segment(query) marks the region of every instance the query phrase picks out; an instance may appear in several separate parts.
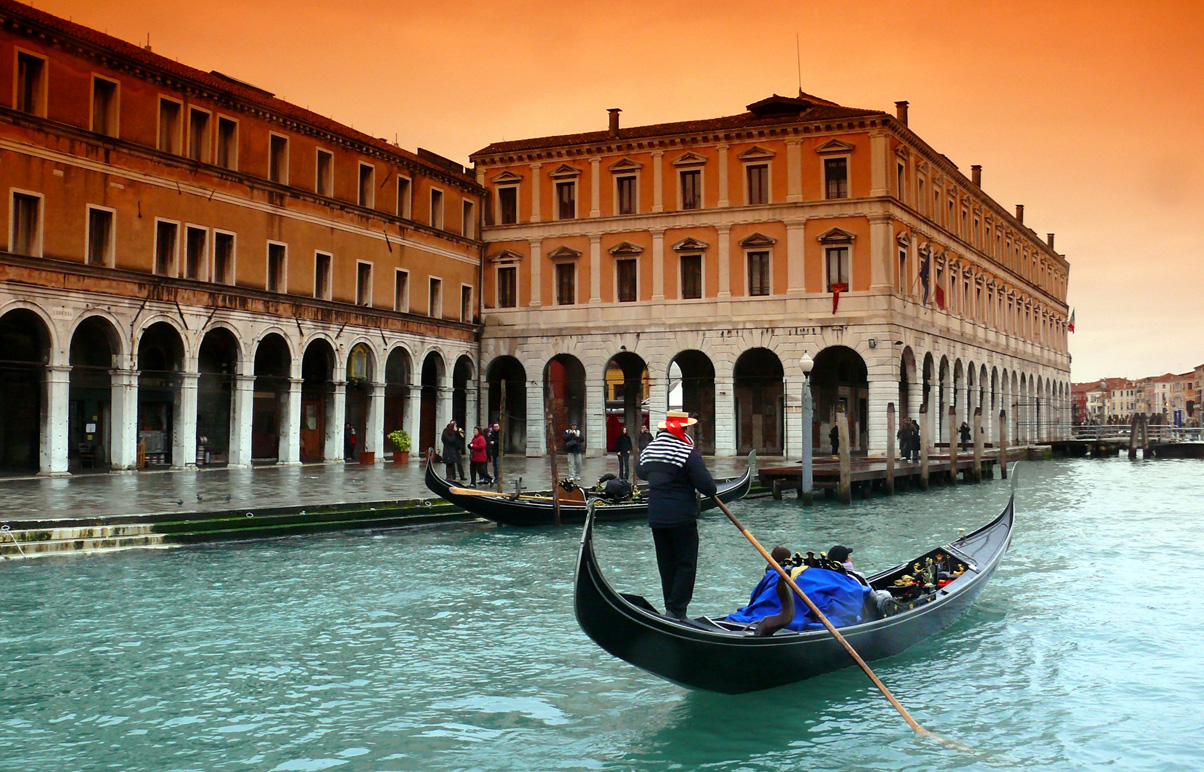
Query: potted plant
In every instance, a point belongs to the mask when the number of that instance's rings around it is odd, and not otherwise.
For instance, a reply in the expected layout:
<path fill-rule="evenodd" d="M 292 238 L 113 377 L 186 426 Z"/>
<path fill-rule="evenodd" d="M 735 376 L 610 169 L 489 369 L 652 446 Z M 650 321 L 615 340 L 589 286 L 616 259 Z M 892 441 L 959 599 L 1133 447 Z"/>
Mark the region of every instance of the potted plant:
<path fill-rule="evenodd" d="M 408 464 L 410 460 L 411 442 L 411 438 L 409 434 L 402 429 L 397 429 L 387 435 L 387 439 L 391 442 L 394 448 L 393 460 L 395 464 Z"/>

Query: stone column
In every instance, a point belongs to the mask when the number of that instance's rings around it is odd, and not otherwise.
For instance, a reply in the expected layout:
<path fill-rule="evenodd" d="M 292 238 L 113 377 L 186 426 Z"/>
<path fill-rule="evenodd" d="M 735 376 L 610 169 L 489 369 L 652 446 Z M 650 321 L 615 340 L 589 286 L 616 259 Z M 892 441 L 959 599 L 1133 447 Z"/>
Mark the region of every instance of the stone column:
<path fill-rule="evenodd" d="M 543 163 L 530 163 L 532 186 L 531 211 L 530 222 L 537 223 L 541 221 L 541 207 L 540 196 L 541 182 L 540 171 Z"/>
<path fill-rule="evenodd" d="M 344 448 L 346 417 L 346 381 L 335 381 L 330 384 L 331 389 L 326 396 L 327 411 L 326 432 L 323 456 L 324 462 L 339 462 L 344 460 Z"/>
<path fill-rule="evenodd" d="M 600 208 L 600 184 L 601 180 L 600 169 L 600 158 L 595 157 L 590 159 L 591 189 L 591 207 L 589 215 L 592 218 L 600 217 L 601 213 Z"/>
<path fill-rule="evenodd" d="M 593 233 L 590 237 L 590 292 L 589 305 L 597 305 L 601 303 L 600 293 L 601 289 L 601 236 Z"/>
<path fill-rule="evenodd" d="M 541 298 L 542 292 L 541 276 L 542 260 L 542 242 L 538 239 L 534 239 L 529 242 L 530 246 L 530 286 L 529 290 L 530 294 L 529 307 L 539 307 L 543 304 Z"/>
<path fill-rule="evenodd" d="M 664 229 L 653 229 L 651 233 L 653 242 L 652 251 L 653 264 L 652 269 L 653 277 L 653 287 L 651 300 L 655 302 L 664 301 L 665 297 L 664 292 Z"/>
<path fill-rule="evenodd" d="M 289 390 L 284 397 L 284 403 L 280 408 L 281 419 L 279 431 L 279 439 L 278 464 L 293 466 L 300 464 L 300 439 L 302 403 L 302 378 L 289 378 Z"/>
<path fill-rule="evenodd" d="M 716 373 L 715 382 L 715 457 L 731 457 L 736 455 L 734 384 L 733 376 L 730 370 L 723 373 Z"/>
<path fill-rule="evenodd" d="M 110 446 L 111 468 L 115 471 L 136 469 L 137 457 L 137 449 L 138 371 L 116 369 L 110 371 L 111 389 L 111 439 Z"/>
<path fill-rule="evenodd" d="M 787 273 L 787 294 L 794 295 L 801 295 L 805 293 L 805 221 L 786 221 L 786 245 Z"/>
<path fill-rule="evenodd" d="M 894 367 L 876 368 L 870 367 L 869 372 L 868 421 L 868 451 L 870 455 L 885 456 L 887 448 L 887 406 L 898 399 L 898 383 L 890 378 Z"/>
<path fill-rule="evenodd" d="M 803 201 L 802 182 L 801 140 L 786 140 L 786 159 L 788 186 L 787 203 L 795 203 Z"/>
<path fill-rule="evenodd" d="M 892 262 L 895 258 L 895 249 L 897 245 L 893 235 L 890 215 L 884 214 L 870 214 L 870 280 L 871 288 L 881 288 L 890 289 L 892 272 Z"/>
<path fill-rule="evenodd" d="M 652 213 L 659 213 L 664 211 L 663 200 L 663 151 L 658 150 L 651 153 L 652 160 L 651 164 L 653 173 L 653 200 Z"/>
<path fill-rule="evenodd" d="M 718 207 L 726 207 L 730 206 L 729 184 L 729 145 L 725 144 L 721 144 L 717 146 L 718 154 Z"/>
<path fill-rule="evenodd" d="M 199 373 L 195 371 L 180 373 L 180 381 L 175 400 L 173 422 L 172 468 L 191 468 L 196 466 L 197 448 L 196 436 L 198 385 Z"/>
<path fill-rule="evenodd" d="M 368 400 L 363 451 L 374 453 L 375 464 L 383 463 L 386 448 L 392 448 L 385 442 L 384 433 L 384 412 L 385 384 L 381 382 L 373 382 Z"/>
<path fill-rule="evenodd" d="M 429 447 L 421 447 L 421 399 L 422 389 L 421 382 L 409 384 L 406 392 L 403 424 L 406 431 L 411 437 L 413 455 L 424 459 Z M 438 434 L 442 428 L 436 425 L 436 437 L 433 442 L 438 443 Z M 421 369 L 419 368 L 415 375 L 420 377 Z"/>
<path fill-rule="evenodd" d="M 531 457 L 543 457 L 546 452 L 546 419 L 544 399 L 544 384 L 541 376 L 538 380 L 529 381 L 526 390 L 527 423 L 526 428 L 526 456 Z M 536 362 L 536 372 L 540 371 Z M 531 363 L 524 362 L 524 367 Z"/>
<path fill-rule="evenodd" d="M 447 424 L 453 420 L 453 397 L 454 389 L 450 386 L 446 386 L 440 385 L 437 390 L 436 423 L 436 435 L 438 435 Z M 445 381 L 450 379 L 450 375 L 444 375 Z"/>
<path fill-rule="evenodd" d="M 231 406 L 231 417 L 229 459 L 229 468 L 250 467 L 252 458 L 252 426 L 255 376 L 238 374 L 233 378 L 233 390 Z"/>
<path fill-rule="evenodd" d="M 888 153 L 888 140 L 884 131 L 871 132 L 871 196 L 888 196 L 888 166 L 889 162 Z"/>
<path fill-rule="evenodd" d="M 717 298 L 727 298 L 731 296 L 731 265 L 730 250 L 731 242 L 729 225 L 718 225 L 717 229 L 718 283 Z"/>
<path fill-rule="evenodd" d="M 605 378 L 603 369 L 605 365 L 598 367 L 583 362 L 585 373 L 585 410 L 583 430 L 586 442 L 585 457 L 596 457 L 606 454 L 606 420 L 604 400 L 600 398 Z"/>
<path fill-rule="evenodd" d="M 39 476 L 63 477 L 68 475 L 68 435 L 70 380 L 70 366 L 61 366 L 51 365 L 46 367 L 45 400 L 41 417 L 41 435 L 39 467 Z"/>

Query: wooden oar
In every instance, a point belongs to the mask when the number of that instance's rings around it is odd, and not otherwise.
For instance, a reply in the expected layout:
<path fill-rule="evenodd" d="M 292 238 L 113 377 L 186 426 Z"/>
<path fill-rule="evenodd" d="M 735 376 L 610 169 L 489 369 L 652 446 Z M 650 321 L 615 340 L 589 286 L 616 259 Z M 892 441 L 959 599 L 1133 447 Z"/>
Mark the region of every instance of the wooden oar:
<path fill-rule="evenodd" d="M 772 557 L 748 530 L 742 524 L 719 498 L 715 496 L 715 501 L 724 513 L 775 570 L 804 602 L 815 616 L 819 619 L 829 632 L 844 648 L 851 657 L 866 674 L 917 734 L 947 742 L 938 736 L 922 727 L 897 700 L 873 672 L 867 664 L 790 576 Z"/>
<path fill-rule="evenodd" d="M 494 491 L 467 489 L 453 486 L 449 488 L 449 492 L 458 495 L 497 498 L 503 498 L 512 500 L 515 498 L 511 494 L 492 492 Z M 552 501 L 552 497 L 521 494 L 516 498 L 527 500 Z"/>

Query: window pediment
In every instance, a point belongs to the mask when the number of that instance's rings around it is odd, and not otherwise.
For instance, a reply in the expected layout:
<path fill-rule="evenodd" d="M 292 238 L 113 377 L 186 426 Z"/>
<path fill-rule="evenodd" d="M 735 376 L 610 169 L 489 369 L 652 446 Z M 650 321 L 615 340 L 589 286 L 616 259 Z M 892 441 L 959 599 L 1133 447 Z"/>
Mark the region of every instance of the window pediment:
<path fill-rule="evenodd" d="M 575 260 L 581 256 L 581 252 L 570 247 L 563 245 L 548 253 L 548 258 L 552 260 L 566 261 Z"/>
<path fill-rule="evenodd" d="M 931 243 L 927 242 L 922 244 L 918 246 L 918 251 L 922 256 L 929 257 L 933 254 Z"/>
<path fill-rule="evenodd" d="M 922 160 L 917 162 L 916 169 L 919 174 L 927 174 L 929 170 L 929 164 L 925 161 Z"/>
<path fill-rule="evenodd" d="M 776 239 L 758 232 L 750 235 L 742 239 L 738 242 L 740 246 L 747 248 L 767 247 L 776 244 Z"/>
<path fill-rule="evenodd" d="M 832 228 L 818 236 L 817 240 L 824 244 L 851 244 L 857 235 L 839 228 Z"/>
<path fill-rule="evenodd" d="M 495 174 L 489 181 L 496 185 L 506 185 L 517 184 L 521 182 L 523 178 L 521 175 L 508 170 Z"/>
<path fill-rule="evenodd" d="M 815 152 L 821 154 L 829 154 L 850 153 L 856 148 L 853 144 L 836 139 L 832 139 L 815 148 Z"/>
<path fill-rule="evenodd" d="M 549 176 L 553 178 L 574 178 L 581 175 L 582 170 L 578 168 L 565 163 L 563 163 L 549 171 Z"/>
<path fill-rule="evenodd" d="M 683 252 L 687 251 L 692 252 L 705 251 L 709 245 L 693 237 L 688 237 L 675 243 L 672 247 L 674 251 Z"/>
<path fill-rule="evenodd" d="M 772 151 L 756 145 L 738 154 L 737 158 L 742 161 L 747 162 L 769 160 L 775 157 L 776 154 Z"/>
<path fill-rule="evenodd" d="M 608 249 L 608 252 L 615 257 L 636 257 L 644 251 L 643 248 L 630 242 L 624 241 Z"/>
<path fill-rule="evenodd" d="M 704 165 L 707 161 L 706 157 L 694 152 L 690 151 L 675 158 L 671 163 L 675 166 L 681 167 L 686 166 L 695 166 Z"/>
<path fill-rule="evenodd" d="M 910 245 L 912 240 L 910 234 L 904 231 L 897 234 L 896 239 L 897 244 L 901 247 L 906 247 Z"/>
<path fill-rule="evenodd" d="M 608 166 L 609 171 L 616 174 L 623 173 L 638 172 L 644 165 L 629 158 L 625 157 Z"/>
<path fill-rule="evenodd" d="M 522 254 L 509 250 L 503 250 L 487 257 L 490 262 L 497 264 L 513 264 L 521 261 L 525 258 Z"/>
<path fill-rule="evenodd" d="M 895 150 L 896 155 L 899 160 L 905 161 L 909 158 L 911 153 L 910 149 L 905 145 L 901 145 Z"/>

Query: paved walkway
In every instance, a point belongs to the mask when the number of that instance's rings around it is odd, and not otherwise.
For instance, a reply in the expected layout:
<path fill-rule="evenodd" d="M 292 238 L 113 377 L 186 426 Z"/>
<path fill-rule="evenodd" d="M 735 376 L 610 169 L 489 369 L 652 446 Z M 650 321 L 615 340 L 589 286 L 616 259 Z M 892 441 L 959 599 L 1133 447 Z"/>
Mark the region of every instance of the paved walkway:
<path fill-rule="evenodd" d="M 122 474 L 82 474 L 67 478 L 27 478 L 0 480 L 0 525 L 34 519 L 172 512 L 185 513 L 232 509 L 347 503 L 434 497 L 423 482 L 424 465 L 415 459 L 406 467 L 388 463 L 372 466 L 338 463 L 282 467 L 272 466 L 247 469 L 208 469 Z M 521 475 L 524 489 L 550 488 L 551 475 L 547 458 L 506 457 L 501 471 L 508 488 Z M 607 472 L 617 473 L 617 461 L 614 456 L 585 459 L 583 480 L 591 483 Z M 739 475 L 746 466 L 746 458 L 707 459 L 708 466 L 715 478 Z M 562 477 L 568 465 L 561 457 L 559 467 Z M 781 458 L 766 461 L 781 465 Z"/>

